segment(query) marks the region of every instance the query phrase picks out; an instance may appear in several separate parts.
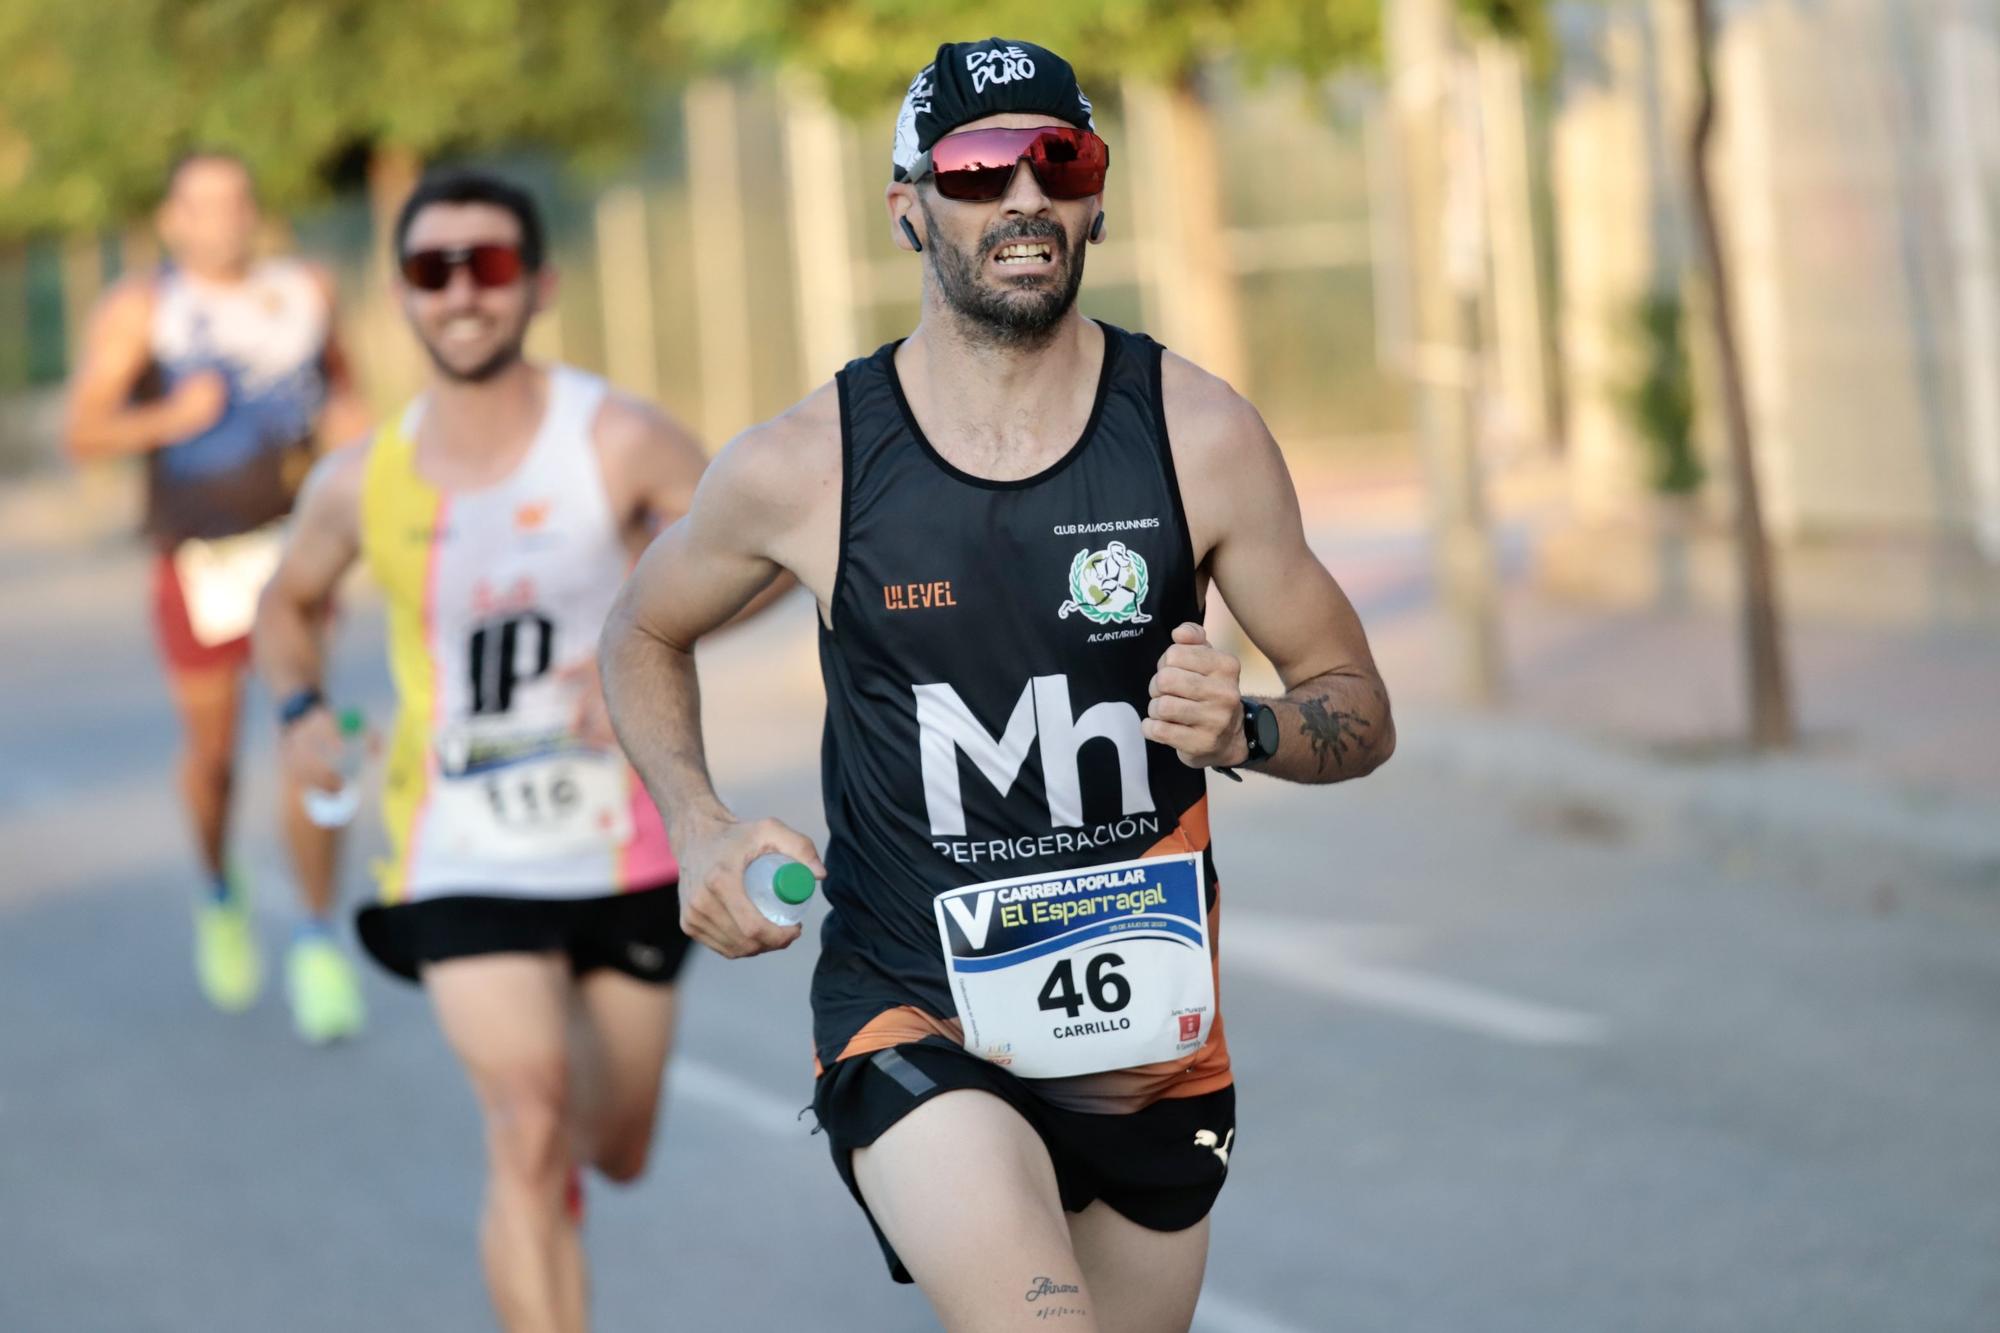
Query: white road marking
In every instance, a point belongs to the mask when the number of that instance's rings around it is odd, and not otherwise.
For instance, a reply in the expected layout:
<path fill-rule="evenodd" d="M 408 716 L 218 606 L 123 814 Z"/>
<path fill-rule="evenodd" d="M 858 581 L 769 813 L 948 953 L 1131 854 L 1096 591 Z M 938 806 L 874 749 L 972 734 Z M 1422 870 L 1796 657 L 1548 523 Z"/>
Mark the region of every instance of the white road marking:
<path fill-rule="evenodd" d="M 1302 918 L 1232 910 L 1225 917 L 1222 948 L 1225 968 L 1246 968 L 1266 979 L 1312 993 L 1427 1022 L 1521 1044 L 1551 1046 L 1594 1044 L 1604 1039 L 1609 1028 L 1601 1018 L 1368 958 L 1370 935 L 1354 928 Z"/>
<path fill-rule="evenodd" d="M 670 1062 L 669 1097 L 681 1097 L 724 1112 L 736 1122 L 769 1134 L 806 1141 L 812 1121 L 799 1115 L 808 1102 L 803 1098 L 794 1101 L 768 1091 L 721 1068 L 701 1060 L 677 1055 Z"/>
<path fill-rule="evenodd" d="M 1277 1319 L 1205 1286 L 1202 1292 L 1192 1326 L 1193 1333 L 1305 1333 L 1297 1326 Z"/>

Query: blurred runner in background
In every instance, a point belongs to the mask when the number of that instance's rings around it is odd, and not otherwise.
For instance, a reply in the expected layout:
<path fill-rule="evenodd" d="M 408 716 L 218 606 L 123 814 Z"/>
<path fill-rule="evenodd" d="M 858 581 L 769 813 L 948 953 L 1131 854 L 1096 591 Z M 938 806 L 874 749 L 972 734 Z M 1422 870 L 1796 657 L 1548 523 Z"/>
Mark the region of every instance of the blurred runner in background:
<path fill-rule="evenodd" d="M 325 605 L 347 569 L 364 561 L 386 597 L 391 672 L 400 702 L 383 785 L 392 857 L 382 870 L 382 902 L 360 913 L 360 938 L 382 966 L 427 988 L 446 1037 L 466 1068 L 485 1118 L 489 1174 L 481 1245 L 492 1299 L 505 1329 L 577 1333 L 588 1321 L 579 1168 L 588 1163 L 616 1182 L 636 1180 L 647 1160 L 675 1014 L 674 984 L 689 943 L 679 927 L 677 868 L 658 814 L 620 753 L 605 714 L 594 654 L 606 614 L 625 575 L 658 526 L 685 512 L 707 459 L 695 439 L 655 409 L 578 370 L 523 359 L 527 327 L 555 295 L 540 215 L 530 196 L 493 176 L 459 172 L 426 179 L 402 208 L 395 231 L 404 313 L 433 364 L 428 389 L 362 447 L 337 451 L 316 469 L 256 622 L 258 667 L 280 707 L 285 767 L 293 785 L 338 789 L 340 739 L 323 693 Z"/>
<path fill-rule="evenodd" d="M 68 401 L 66 444 L 79 460 L 143 455 L 146 471 L 145 531 L 155 545 L 153 623 L 182 725 L 181 791 L 196 833 L 204 878 L 195 918 L 197 975 L 207 999 L 226 1013 L 245 1010 L 259 994 L 263 970 L 249 914 L 249 888 L 227 854 L 238 717 L 256 597 L 277 562 L 281 526 L 319 445 L 355 437 L 369 424 L 335 337 L 334 287 L 327 272 L 298 258 L 257 258 L 260 212 L 248 167 L 229 153 L 203 150 L 183 158 L 174 169 L 156 222 L 169 259 L 156 270 L 127 277 L 106 294 L 91 321 Z M 307 820 L 295 788 L 281 792 L 284 828 L 306 910 L 287 958 L 288 991 L 300 1036 L 318 1042 L 358 1032 L 364 1017 L 354 971 L 327 931 L 335 890 L 335 835 Z"/>

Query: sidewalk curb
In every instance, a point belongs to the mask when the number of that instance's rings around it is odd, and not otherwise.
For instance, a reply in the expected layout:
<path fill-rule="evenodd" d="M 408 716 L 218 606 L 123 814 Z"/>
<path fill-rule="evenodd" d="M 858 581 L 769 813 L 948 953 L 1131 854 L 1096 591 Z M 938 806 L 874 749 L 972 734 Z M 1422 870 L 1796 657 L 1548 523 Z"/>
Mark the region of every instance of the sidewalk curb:
<path fill-rule="evenodd" d="M 1436 707 L 1398 709 L 1398 756 L 1481 783 L 1607 807 L 1636 820 L 1679 820 L 1728 836 L 1810 846 L 1817 850 L 1868 850 L 1915 857 L 2000 885 L 2000 810 L 1958 796 L 1828 772 L 1792 755 L 1675 762 L 1623 745 L 1521 718 Z"/>

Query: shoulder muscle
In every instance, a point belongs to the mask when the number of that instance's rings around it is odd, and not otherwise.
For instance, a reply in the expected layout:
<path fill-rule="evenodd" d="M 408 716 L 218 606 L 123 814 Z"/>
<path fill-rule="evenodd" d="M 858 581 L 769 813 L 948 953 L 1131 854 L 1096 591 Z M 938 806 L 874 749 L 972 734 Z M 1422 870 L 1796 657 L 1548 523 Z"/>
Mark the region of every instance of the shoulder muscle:
<path fill-rule="evenodd" d="M 1258 411 L 1223 380 L 1170 351 L 1162 354 L 1163 406 L 1175 465 L 1198 552 L 1206 556 L 1242 521 L 1268 522 L 1282 513 L 1294 527 L 1298 522 L 1297 498 L 1282 453 Z"/>
<path fill-rule="evenodd" d="M 621 512 L 646 511 L 657 520 L 670 521 L 684 512 L 708 458 L 700 443 L 688 429 L 652 403 L 613 389 L 606 395 L 593 424 L 593 440 L 609 491 Z"/>
<path fill-rule="evenodd" d="M 717 457 L 696 498 L 696 511 L 702 522 L 728 522 L 759 543 L 761 554 L 776 554 L 769 548 L 819 514 L 838 511 L 840 488 L 840 428 L 837 396 L 830 382 L 784 413 L 733 438 Z"/>

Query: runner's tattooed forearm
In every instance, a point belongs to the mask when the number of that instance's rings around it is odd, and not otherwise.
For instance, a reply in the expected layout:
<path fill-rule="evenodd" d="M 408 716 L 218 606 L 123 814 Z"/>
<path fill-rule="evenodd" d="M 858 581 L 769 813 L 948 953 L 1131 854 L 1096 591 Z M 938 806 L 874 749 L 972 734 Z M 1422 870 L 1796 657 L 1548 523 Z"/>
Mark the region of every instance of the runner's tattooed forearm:
<path fill-rule="evenodd" d="M 1310 740 L 1318 772 L 1325 773 L 1330 760 L 1336 770 L 1345 764 L 1351 750 L 1357 753 L 1367 748 L 1370 742 L 1367 733 L 1373 724 L 1360 714 L 1331 707 L 1330 695 L 1305 696 L 1297 701 L 1301 716 L 1300 734 Z"/>

